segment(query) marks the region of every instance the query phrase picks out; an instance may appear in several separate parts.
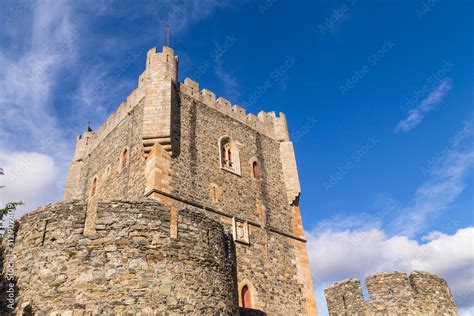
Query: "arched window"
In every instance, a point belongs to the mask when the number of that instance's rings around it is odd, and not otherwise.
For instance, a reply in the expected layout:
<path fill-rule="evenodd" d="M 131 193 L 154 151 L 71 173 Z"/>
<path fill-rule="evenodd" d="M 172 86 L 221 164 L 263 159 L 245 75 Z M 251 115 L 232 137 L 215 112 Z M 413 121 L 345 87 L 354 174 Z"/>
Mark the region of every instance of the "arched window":
<path fill-rule="evenodd" d="M 129 158 L 128 154 L 128 150 L 126 149 L 125 148 L 122 154 L 121 161 L 122 159 L 122 168 L 123 168 L 127 167 Z"/>
<path fill-rule="evenodd" d="M 242 307 L 247 308 L 252 308 L 251 295 L 249 287 L 246 285 L 244 285 L 241 291 Z"/>
<path fill-rule="evenodd" d="M 221 168 L 230 171 L 239 175 L 241 174 L 240 165 L 239 147 L 236 142 L 227 136 L 224 136 L 220 138 L 218 143 L 220 152 L 220 164 Z"/>
<path fill-rule="evenodd" d="M 92 182 L 91 189 L 91 196 L 94 196 L 96 192 L 97 188 L 97 178 L 95 177 Z"/>

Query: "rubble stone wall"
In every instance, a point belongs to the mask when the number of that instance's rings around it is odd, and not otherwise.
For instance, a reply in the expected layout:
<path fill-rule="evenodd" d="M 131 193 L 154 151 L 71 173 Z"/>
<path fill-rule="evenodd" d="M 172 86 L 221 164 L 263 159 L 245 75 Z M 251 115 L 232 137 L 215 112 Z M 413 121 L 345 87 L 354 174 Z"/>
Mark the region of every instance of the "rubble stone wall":
<path fill-rule="evenodd" d="M 126 313 L 148 315 L 166 312 L 177 314 L 200 314 L 204 315 L 223 314 L 230 315 L 238 311 L 235 274 L 235 250 L 230 238 L 220 224 L 195 212 L 184 210 L 178 211 L 177 224 L 177 239 L 170 236 L 170 209 L 155 201 L 147 200 L 98 202 L 95 236 L 83 236 L 86 213 L 86 203 L 73 201 L 47 205 L 21 218 L 12 255 L 14 263 L 14 270 L 17 283 L 16 304 L 18 313 L 30 309 L 39 315 L 48 315 L 56 313 L 63 315 L 118 315 Z"/>
<path fill-rule="evenodd" d="M 372 274 L 366 278 L 366 283 L 369 295 L 369 300 L 364 301 L 361 284 L 359 280 L 353 279 L 349 279 L 338 282 L 325 289 L 325 293 L 328 309 L 330 315 L 351 315 L 355 314 L 364 315 L 452 315 L 458 315 L 456 305 L 447 283 L 445 280 L 435 275 L 425 272 L 415 271 L 408 277 L 406 273 L 399 272 L 379 273 Z"/>

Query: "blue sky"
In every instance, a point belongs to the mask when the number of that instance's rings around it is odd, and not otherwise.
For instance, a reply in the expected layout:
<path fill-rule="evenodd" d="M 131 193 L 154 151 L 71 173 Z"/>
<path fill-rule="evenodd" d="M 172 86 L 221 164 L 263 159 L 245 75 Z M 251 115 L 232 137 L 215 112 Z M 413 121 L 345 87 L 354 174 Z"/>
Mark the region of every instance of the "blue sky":
<path fill-rule="evenodd" d="M 352 276 L 363 278 L 370 273 L 378 271 L 423 269 L 438 274 L 448 279 L 462 313 L 466 315 L 474 314 L 472 299 L 474 295 L 473 137 L 474 129 L 473 92 L 473 1 L 371 1 L 367 0 L 325 1 L 293 1 L 273 0 L 251 1 L 134 1 L 101 0 L 76 3 L 72 1 L 3 1 L 0 5 L 0 161 L 9 175 L 3 177 L 8 187 L 2 199 L 24 199 L 27 203 L 21 213 L 41 204 L 61 199 L 66 170 L 72 155 L 75 135 L 85 129 L 88 121 L 98 127 L 135 86 L 138 75 L 144 70 L 146 50 L 164 43 L 164 25 L 171 24 L 171 45 L 180 57 L 180 81 L 188 75 L 205 87 L 254 113 L 275 110 L 286 114 L 295 146 L 302 187 L 302 209 L 320 313 L 326 314 L 322 289 L 332 282 Z"/>

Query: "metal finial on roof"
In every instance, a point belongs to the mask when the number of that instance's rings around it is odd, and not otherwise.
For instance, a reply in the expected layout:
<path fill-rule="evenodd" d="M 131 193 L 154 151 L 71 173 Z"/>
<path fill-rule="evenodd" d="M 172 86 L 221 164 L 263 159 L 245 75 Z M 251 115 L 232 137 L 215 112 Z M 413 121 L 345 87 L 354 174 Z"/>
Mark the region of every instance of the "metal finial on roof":
<path fill-rule="evenodd" d="M 92 132 L 93 131 L 90 125 L 90 121 L 89 120 L 88 125 L 87 132 Z"/>

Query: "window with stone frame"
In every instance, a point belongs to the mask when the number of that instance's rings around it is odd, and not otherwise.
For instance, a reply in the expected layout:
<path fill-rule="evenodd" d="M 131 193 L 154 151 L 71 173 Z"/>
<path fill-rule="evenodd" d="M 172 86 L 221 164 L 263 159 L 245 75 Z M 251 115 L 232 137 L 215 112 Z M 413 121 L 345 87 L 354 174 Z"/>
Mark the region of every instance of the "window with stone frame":
<path fill-rule="evenodd" d="M 236 141 L 227 136 L 224 136 L 219 139 L 220 163 L 221 168 L 239 175 L 241 174 L 240 163 L 240 156 L 239 147 Z"/>

